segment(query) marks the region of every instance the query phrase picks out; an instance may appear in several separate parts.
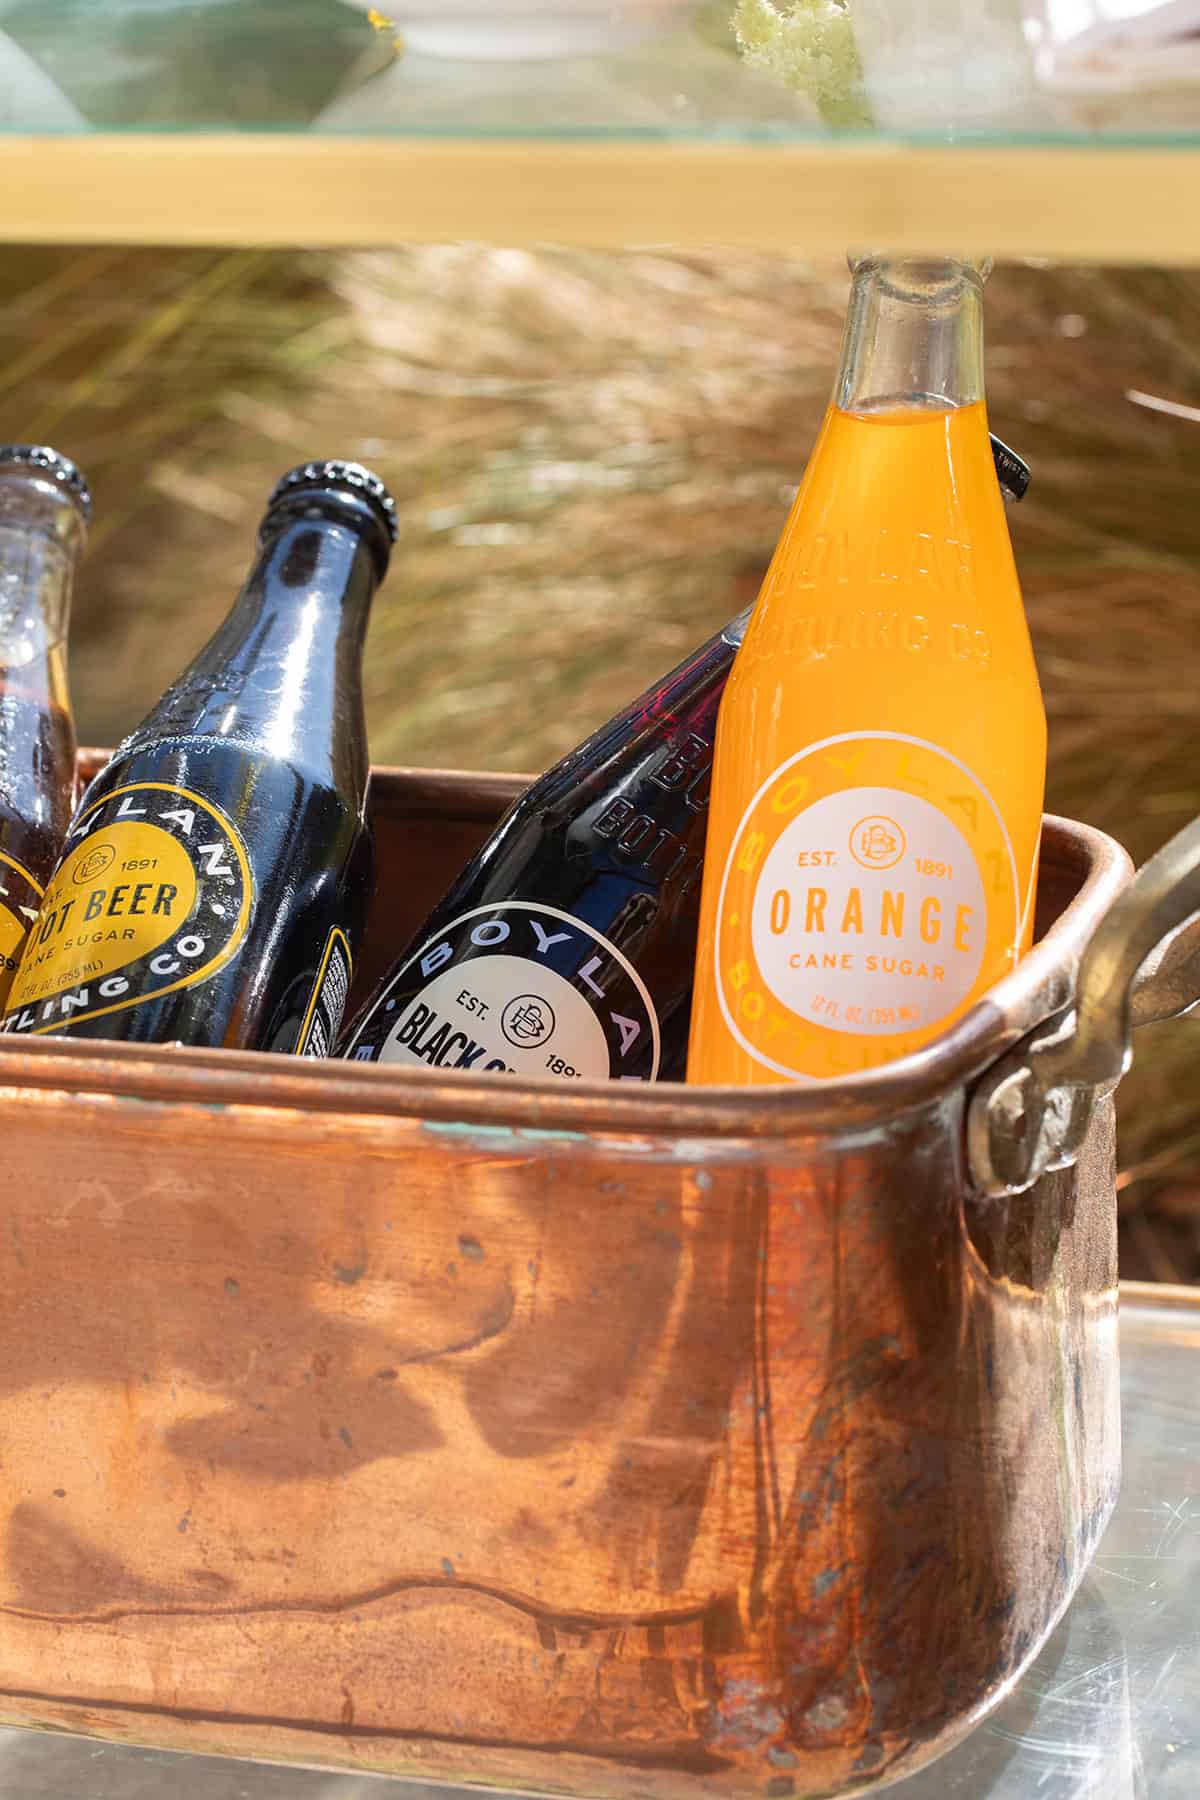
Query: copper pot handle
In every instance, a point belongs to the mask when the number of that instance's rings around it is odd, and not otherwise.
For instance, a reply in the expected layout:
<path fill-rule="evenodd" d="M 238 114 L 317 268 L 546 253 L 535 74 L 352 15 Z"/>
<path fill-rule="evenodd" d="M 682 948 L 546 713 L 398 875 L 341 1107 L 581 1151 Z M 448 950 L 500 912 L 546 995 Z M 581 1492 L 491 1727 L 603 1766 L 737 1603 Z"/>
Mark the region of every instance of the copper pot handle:
<path fill-rule="evenodd" d="M 1197 818 L 1147 861 L 1103 918 L 1080 958 L 1074 1001 L 1035 1030 L 986 1074 L 972 1095 L 967 1115 L 967 1146 L 973 1182 L 987 1196 L 1023 1193 L 1045 1172 L 1072 1166 L 1082 1145 L 1097 1097 L 1112 1091 L 1130 1065 L 1134 1027 L 1180 1015 L 1200 1002 L 1200 824 Z"/>

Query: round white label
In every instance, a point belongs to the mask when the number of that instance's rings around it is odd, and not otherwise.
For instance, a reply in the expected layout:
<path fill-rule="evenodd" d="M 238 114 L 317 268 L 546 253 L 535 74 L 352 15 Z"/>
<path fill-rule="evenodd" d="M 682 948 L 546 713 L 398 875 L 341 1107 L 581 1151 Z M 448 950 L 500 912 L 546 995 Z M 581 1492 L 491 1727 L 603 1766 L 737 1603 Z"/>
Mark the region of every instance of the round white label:
<path fill-rule="evenodd" d="M 470 1072 L 513 1072 L 529 1078 L 654 1080 L 661 1054 L 659 1024 L 648 988 L 622 950 L 587 923 L 564 910 L 522 901 L 504 901 L 458 915 L 433 933 L 394 973 L 353 1035 L 345 1054 L 354 1060 L 403 1062 Z"/>
<path fill-rule="evenodd" d="M 798 813 L 784 828 L 764 858 L 755 883 L 751 912 L 751 943 L 764 983 L 777 1001 L 796 1017 L 854 1034 L 897 1034 L 930 1026 L 959 1008 L 978 979 L 987 937 L 987 906 L 982 875 L 965 837 L 937 807 L 910 793 L 883 787 L 862 787 L 830 793 Z"/>
<path fill-rule="evenodd" d="M 381 1048 L 380 1061 L 430 1067 L 516 1073 L 529 1078 L 544 1077 L 607 1079 L 611 1069 L 606 1034 L 586 998 L 563 977 L 522 957 L 499 954 L 448 967 L 432 979 L 401 1011 Z"/>

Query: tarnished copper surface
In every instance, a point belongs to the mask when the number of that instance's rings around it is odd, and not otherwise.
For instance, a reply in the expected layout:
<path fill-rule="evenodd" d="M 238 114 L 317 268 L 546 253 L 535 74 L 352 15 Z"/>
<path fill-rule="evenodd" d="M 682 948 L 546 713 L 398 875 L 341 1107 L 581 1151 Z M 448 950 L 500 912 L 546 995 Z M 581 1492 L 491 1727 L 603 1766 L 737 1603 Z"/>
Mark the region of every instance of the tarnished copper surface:
<path fill-rule="evenodd" d="M 1108 840 L 1060 822 L 1047 826 L 1042 896 L 1058 923 L 1032 957 L 940 1047 L 850 1089 L 778 1094 L 553 1086 L 116 1046 L 0 1042 L 0 1121 L 8 1146 L 0 1320 L 0 1717 L 162 1744 L 590 1796 L 809 1795 L 866 1784 L 922 1761 L 956 1738 L 1032 1655 L 1071 1593 L 1114 1499 L 1118 1464 L 1111 1102 L 1099 1107 L 1079 1164 L 1012 1200 L 978 1201 L 963 1176 L 967 1081 L 1063 1001 L 1081 948 L 1129 870 Z M 375 783 L 386 853 L 374 934 L 397 949 L 512 789 L 506 781 L 388 775 Z"/>

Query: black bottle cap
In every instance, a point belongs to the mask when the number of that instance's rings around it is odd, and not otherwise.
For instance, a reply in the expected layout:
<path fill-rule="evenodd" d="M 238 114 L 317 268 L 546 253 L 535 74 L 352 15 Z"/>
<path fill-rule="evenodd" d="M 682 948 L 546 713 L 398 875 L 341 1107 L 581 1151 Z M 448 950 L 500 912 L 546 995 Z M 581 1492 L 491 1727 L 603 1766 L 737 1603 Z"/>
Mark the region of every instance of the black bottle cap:
<path fill-rule="evenodd" d="M 26 467 L 47 477 L 67 492 L 79 508 L 85 520 L 90 520 L 92 508 L 91 494 L 83 474 L 74 462 L 49 446 L 19 445 L 0 445 L 0 467 L 15 465 Z"/>
<path fill-rule="evenodd" d="M 1031 470 L 1021 457 L 992 433 L 990 438 L 997 477 L 1006 496 L 1015 502 L 1022 500 L 1030 484 Z"/>
<path fill-rule="evenodd" d="M 267 508 L 306 489 L 343 490 L 369 502 L 386 529 L 390 543 L 395 544 L 398 534 L 396 504 L 381 479 L 366 467 L 358 463 L 334 459 L 308 462 L 292 469 L 282 476 L 271 495 Z"/>

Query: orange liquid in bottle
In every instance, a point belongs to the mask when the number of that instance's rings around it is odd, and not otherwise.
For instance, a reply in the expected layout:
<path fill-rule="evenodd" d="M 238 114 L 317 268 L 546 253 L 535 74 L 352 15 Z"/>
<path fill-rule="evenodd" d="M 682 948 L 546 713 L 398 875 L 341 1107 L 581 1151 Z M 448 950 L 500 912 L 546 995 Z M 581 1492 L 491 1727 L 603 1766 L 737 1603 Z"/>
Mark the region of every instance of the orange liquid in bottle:
<path fill-rule="evenodd" d="M 831 407 L 730 678 L 718 722 L 688 1070 L 690 1083 L 762 1084 L 846 1077 L 912 1052 L 947 1029 L 1018 959 L 1030 942 L 1045 769 L 1045 718 L 982 401 L 957 406 L 895 405 L 854 412 Z"/>

